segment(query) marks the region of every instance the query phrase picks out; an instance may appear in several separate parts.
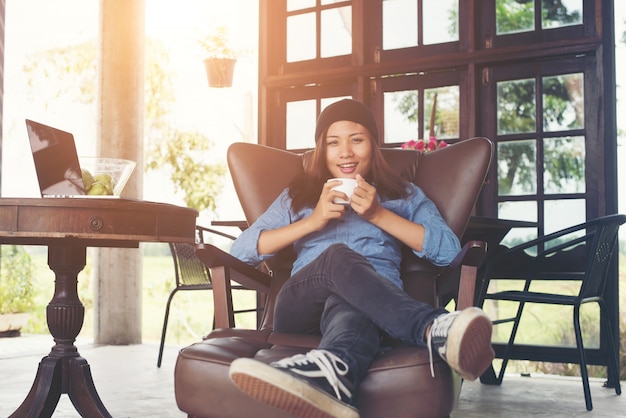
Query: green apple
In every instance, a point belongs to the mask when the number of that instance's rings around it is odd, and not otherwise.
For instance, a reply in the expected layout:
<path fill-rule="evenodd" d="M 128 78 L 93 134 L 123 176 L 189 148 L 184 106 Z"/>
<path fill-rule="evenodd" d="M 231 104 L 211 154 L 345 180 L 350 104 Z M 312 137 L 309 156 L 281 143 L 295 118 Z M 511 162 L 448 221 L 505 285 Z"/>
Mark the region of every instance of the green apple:
<path fill-rule="evenodd" d="M 88 170 L 82 168 L 81 173 L 82 171 L 82 176 L 83 182 L 85 189 L 85 191 L 89 191 L 89 190 L 92 186 L 94 179 L 92 175 Z"/>

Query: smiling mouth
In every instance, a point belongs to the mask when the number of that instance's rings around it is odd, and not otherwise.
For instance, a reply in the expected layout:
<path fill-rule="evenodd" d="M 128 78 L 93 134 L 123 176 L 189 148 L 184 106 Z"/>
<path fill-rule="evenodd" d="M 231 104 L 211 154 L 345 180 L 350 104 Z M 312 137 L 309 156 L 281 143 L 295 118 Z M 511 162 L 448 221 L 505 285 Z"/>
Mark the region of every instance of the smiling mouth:
<path fill-rule="evenodd" d="M 348 163 L 344 164 L 339 164 L 338 167 L 344 169 L 348 169 L 355 168 L 357 165 L 357 163 Z"/>

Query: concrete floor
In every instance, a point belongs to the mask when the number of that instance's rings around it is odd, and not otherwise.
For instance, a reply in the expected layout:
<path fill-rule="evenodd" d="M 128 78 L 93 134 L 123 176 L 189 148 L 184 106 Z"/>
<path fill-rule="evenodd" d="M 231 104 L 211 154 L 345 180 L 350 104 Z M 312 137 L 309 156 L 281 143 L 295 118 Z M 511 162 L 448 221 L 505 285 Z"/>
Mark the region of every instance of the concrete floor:
<path fill-rule="evenodd" d="M 103 402 L 114 417 L 147 417 L 182 418 L 186 416 L 176 406 L 173 390 L 173 372 L 178 346 L 166 346 L 163 363 L 160 369 L 156 367 L 158 344 L 147 344 L 124 346 L 95 345 L 79 339 L 76 344 L 81 355 L 89 361 L 96 387 Z M 586 411 L 580 379 L 554 376 L 541 376 L 523 377 L 510 375 L 505 377 L 502 387 L 488 386 L 475 382 L 464 384 L 458 409 L 453 413 L 452 418 L 474 418 L 548 416 L 553 418 L 592 417 L 626 417 L 626 396 L 616 396 L 614 390 L 602 388 L 603 380 L 595 379 L 591 382 L 594 408 L 591 412 Z M 7 417 L 18 407 L 30 389 L 40 359 L 48 353 L 53 342 L 50 336 L 25 335 L 18 338 L 0 338 L 0 417 Z M 79 416 L 67 396 L 63 395 L 54 414 L 55 418 L 74 418 Z M 622 387 L 626 389 L 626 382 L 622 382 Z"/>

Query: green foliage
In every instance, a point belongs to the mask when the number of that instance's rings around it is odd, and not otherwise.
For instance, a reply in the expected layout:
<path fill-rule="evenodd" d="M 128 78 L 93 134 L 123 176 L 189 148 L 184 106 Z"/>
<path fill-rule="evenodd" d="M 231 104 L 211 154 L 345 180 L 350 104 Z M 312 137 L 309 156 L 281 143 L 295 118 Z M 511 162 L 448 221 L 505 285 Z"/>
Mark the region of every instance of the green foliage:
<path fill-rule="evenodd" d="M 531 30 L 535 27 L 534 20 L 534 0 L 518 0 L 514 1 L 506 0 L 496 0 L 496 13 L 497 29 L 498 33 L 510 33 Z M 542 26 L 545 28 L 575 24 L 581 22 L 580 12 L 576 10 L 569 11 L 561 0 L 542 0 L 541 12 Z"/>
<path fill-rule="evenodd" d="M 168 117 L 171 105 L 175 99 L 171 73 L 167 71 L 169 55 L 160 42 L 149 41 L 147 49 L 146 84 L 146 137 L 150 139 L 146 146 L 145 163 L 146 170 L 165 170 L 177 191 L 183 191 L 185 204 L 200 211 L 207 209 L 216 210 L 216 198 L 221 190 L 226 169 L 223 164 L 206 162 L 207 158 L 213 145 L 209 138 L 199 132 L 180 131 L 170 123 Z"/>
<path fill-rule="evenodd" d="M 496 17 L 497 33 L 508 33 L 517 32 L 525 29 L 534 27 L 534 1 L 530 0 L 516 1 L 508 1 L 496 0 Z"/>
<path fill-rule="evenodd" d="M 535 370 L 542 373 L 565 376 L 580 376 L 580 366 L 577 364 L 563 363 L 537 362 L 535 365 Z M 584 342 L 586 347 L 599 347 L 599 341 L 600 325 L 598 316 L 582 315 L 581 320 L 581 325 L 584 336 L 589 336 L 590 340 Z M 620 319 L 620 352 L 619 356 L 620 360 L 620 380 L 626 380 L 626 320 Z M 561 331 L 552 337 L 560 345 L 572 347 L 576 345 L 573 330 L 570 323 L 566 328 L 565 323 L 561 325 Z M 589 376 L 596 378 L 607 378 L 607 366 L 589 365 L 587 367 Z"/>
<path fill-rule="evenodd" d="M 206 35 L 198 39 L 198 43 L 207 55 L 207 57 L 236 59 L 238 54 L 236 50 L 232 48 L 228 30 L 224 25 L 214 25 Z"/>
<path fill-rule="evenodd" d="M 147 134 L 146 137 L 150 138 L 154 135 L 168 128 L 168 116 L 171 110 L 171 106 L 176 98 L 172 81 L 173 75 L 172 71 L 168 69 L 170 63 L 169 54 L 161 42 L 150 39 L 146 39 L 146 46 L 145 83 L 144 87 L 145 91 L 145 117 L 144 126 Z"/>
<path fill-rule="evenodd" d="M 514 181 L 523 186 L 525 191 L 529 192 L 533 190 L 535 185 L 534 169 L 535 165 L 535 149 L 531 142 L 527 141 L 521 141 L 512 146 L 501 146 L 497 147 L 499 171 L 498 180 L 498 187 L 499 193 L 504 195 L 509 194 L 513 186 Z M 505 161 L 505 164 L 500 163 Z M 504 172 L 500 171 L 507 170 Z"/>
<path fill-rule="evenodd" d="M 559 25 L 563 25 L 574 24 L 582 21 L 579 10 L 568 11 L 567 7 L 563 4 L 562 0 L 542 0 L 542 18 L 544 22 L 556 22 Z M 551 26 L 553 25 L 547 25 L 544 23 L 544 27 Z"/>
<path fill-rule="evenodd" d="M 75 101 L 82 104 L 94 104 L 97 87 L 96 83 L 97 77 L 96 70 L 97 46 L 95 40 L 68 47 L 51 49 L 36 53 L 28 58 L 23 65 L 23 72 L 28 75 L 28 89 L 25 93 L 31 101 L 38 102 L 44 99 L 48 105 L 49 100 L 66 97 L 70 97 Z"/>
<path fill-rule="evenodd" d="M 498 83 L 497 92 L 498 101 L 497 105 L 498 133 L 503 134 L 526 132 L 535 132 L 536 111 L 535 94 L 536 92 L 534 79 L 518 80 Z"/>
<path fill-rule="evenodd" d="M 203 157 L 207 155 L 212 145 L 206 136 L 197 132 L 172 132 L 171 139 L 154 144 L 148 153 L 146 163 L 147 170 L 166 169 L 177 191 L 183 191 L 185 204 L 200 211 L 206 209 L 215 210 L 216 206 L 215 196 L 219 195 L 222 187 L 222 179 L 227 170 L 224 164 L 202 162 Z"/>
<path fill-rule="evenodd" d="M 10 313 L 31 312 L 34 306 L 35 290 L 31 281 L 33 273 L 32 261 L 30 256 L 21 246 L 13 245 L 2 245 L 0 255 L 0 313 Z"/>

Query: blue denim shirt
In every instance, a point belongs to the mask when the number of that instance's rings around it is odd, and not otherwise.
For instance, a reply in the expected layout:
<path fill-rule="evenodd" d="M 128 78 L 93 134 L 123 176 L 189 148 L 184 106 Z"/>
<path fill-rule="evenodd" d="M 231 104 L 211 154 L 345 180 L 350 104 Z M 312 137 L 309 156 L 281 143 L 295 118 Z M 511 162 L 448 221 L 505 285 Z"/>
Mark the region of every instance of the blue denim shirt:
<path fill-rule="evenodd" d="M 364 219 L 349 208 L 341 220 L 331 220 L 323 230 L 311 234 L 293 243 L 297 257 L 292 270 L 292 274 L 313 260 L 333 243 L 342 243 L 364 256 L 373 266 L 377 272 L 402 288 L 400 276 L 401 251 L 402 245 L 401 241 Z M 414 222 L 425 226 L 425 237 L 422 252 L 413 251 L 420 257 L 426 258 L 437 265 L 448 265 L 460 250 L 459 240 L 445 222 L 433 202 L 416 186 L 411 184 L 410 195 L 404 199 L 382 201 L 381 205 L 391 211 Z M 232 255 L 252 265 L 257 265 L 273 255 L 259 255 L 257 248 L 257 242 L 262 231 L 274 229 L 288 225 L 311 215 L 313 208 L 305 208 L 297 212 L 293 211 L 287 189 L 285 189 L 266 211 L 234 241 L 230 251 Z"/>

